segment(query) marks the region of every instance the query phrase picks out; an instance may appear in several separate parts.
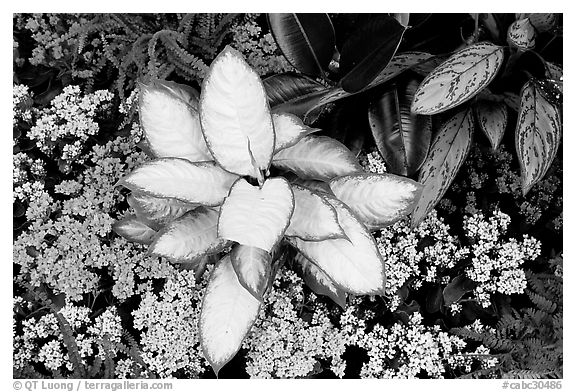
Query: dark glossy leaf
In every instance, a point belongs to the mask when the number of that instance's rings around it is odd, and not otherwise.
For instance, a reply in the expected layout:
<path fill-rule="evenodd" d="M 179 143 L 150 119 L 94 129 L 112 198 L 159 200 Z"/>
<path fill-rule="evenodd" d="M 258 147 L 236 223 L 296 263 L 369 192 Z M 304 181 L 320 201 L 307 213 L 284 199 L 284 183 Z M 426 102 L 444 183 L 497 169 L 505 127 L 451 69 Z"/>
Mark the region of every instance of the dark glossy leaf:
<path fill-rule="evenodd" d="M 303 119 L 308 112 L 319 104 L 320 100 L 331 91 L 321 84 L 307 77 L 289 73 L 285 73 L 269 77 L 263 80 L 263 82 L 271 109 L 275 112 L 291 113 Z"/>
<path fill-rule="evenodd" d="M 395 18 L 388 15 L 377 15 L 353 34 L 345 43 L 342 49 L 340 65 L 341 73 L 345 75 L 341 81 L 342 88 L 349 92 L 357 92 L 366 87 L 388 64 L 396 52 L 406 29 Z"/>
<path fill-rule="evenodd" d="M 431 138 L 431 116 L 416 115 L 410 111 L 410 106 L 418 85 L 418 80 L 412 80 L 407 83 L 396 86 L 385 92 L 378 100 L 371 103 L 368 110 L 370 128 L 378 149 L 388 166 L 389 172 L 405 176 L 410 176 L 418 170 L 424 161 L 428 152 Z"/>
<path fill-rule="evenodd" d="M 13 204 L 13 217 L 15 218 L 19 218 L 25 215 L 26 209 L 26 208 L 21 202 L 17 201 L 16 200 Z"/>
<path fill-rule="evenodd" d="M 323 77 L 333 56 L 335 45 L 335 35 L 333 26 L 327 14 L 313 13 L 300 14 L 290 13 L 272 13 L 267 15 L 269 25 L 275 40 L 285 56 L 292 65 L 302 73 L 317 77 Z"/>
<path fill-rule="evenodd" d="M 475 288 L 475 282 L 470 279 L 465 275 L 459 275 L 452 280 L 444 289 L 442 295 L 443 293 L 444 302 L 445 306 L 449 306 L 453 303 L 461 299 L 464 294 L 471 291 Z"/>
<path fill-rule="evenodd" d="M 426 311 L 429 313 L 433 313 L 437 312 L 441 309 L 443 297 L 442 294 L 442 290 L 441 286 L 437 285 L 429 291 L 426 300 Z"/>

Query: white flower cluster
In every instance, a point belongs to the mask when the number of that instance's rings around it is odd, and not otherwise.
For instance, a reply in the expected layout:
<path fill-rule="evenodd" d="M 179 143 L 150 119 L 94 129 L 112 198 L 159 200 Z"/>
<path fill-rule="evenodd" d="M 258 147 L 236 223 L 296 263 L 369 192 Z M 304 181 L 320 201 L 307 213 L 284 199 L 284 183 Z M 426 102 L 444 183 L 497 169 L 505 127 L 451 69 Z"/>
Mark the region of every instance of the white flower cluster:
<path fill-rule="evenodd" d="M 366 154 L 361 154 L 359 157 L 359 162 L 365 171 L 373 173 L 377 173 L 381 174 L 386 172 L 386 164 L 380 154 L 376 149 Z"/>
<path fill-rule="evenodd" d="M 74 370 L 74 365 L 70 360 L 64 344 L 63 337 L 56 316 L 52 313 L 48 313 L 38 318 L 32 317 L 24 319 L 21 323 L 22 335 L 14 334 L 14 349 L 13 353 L 15 369 L 22 369 L 28 365 L 42 364 L 49 370 L 55 371 Z M 121 320 L 114 308 L 109 308 L 93 320 L 90 317 L 91 310 L 87 307 L 68 304 L 58 311 L 66 320 L 72 329 L 73 337 L 76 342 L 82 362 L 86 365 L 95 353 L 103 358 L 105 354 L 102 345 L 104 337 L 111 342 L 119 342 L 122 333 Z M 108 353 L 114 357 L 117 353 L 113 345 Z M 20 299 L 14 302 L 23 305 L 24 301 Z"/>
<path fill-rule="evenodd" d="M 411 286 L 417 290 L 424 282 L 433 282 L 444 283 L 449 269 L 453 268 L 458 262 L 466 257 L 469 252 L 468 248 L 459 246 L 458 240 L 448 232 L 449 226 L 439 219 L 433 210 L 420 225 L 412 230 L 408 221 L 402 220 L 380 231 L 380 235 L 376 240 L 378 248 L 387 264 L 387 275 L 386 290 L 388 295 L 392 296 L 391 311 L 399 305 L 398 298 L 394 295 L 406 282 L 411 281 Z"/>
<path fill-rule="evenodd" d="M 90 94 L 81 94 L 79 86 L 66 86 L 62 92 L 52 100 L 50 106 L 39 112 L 37 121 L 27 134 L 29 138 L 36 141 L 36 144 L 40 150 L 48 154 L 56 153 L 61 154 L 60 158 L 68 162 L 75 160 L 83 161 L 81 154 L 85 143 L 88 138 L 98 133 L 100 128 L 95 118 L 107 109 L 114 96 L 110 91 L 100 90 Z M 53 151 L 57 142 L 62 143 L 62 150 L 57 152 Z M 70 143 L 63 141 L 70 138 L 75 140 Z"/>
<path fill-rule="evenodd" d="M 361 372 L 361 378 L 396 378 L 403 379 L 420 377 L 443 378 L 446 371 L 461 368 L 470 369 L 473 359 L 462 353 L 467 343 L 460 338 L 441 331 L 439 326 L 426 327 L 422 323 L 423 318 L 420 313 L 414 313 L 410 318 L 408 324 L 396 323 L 389 328 L 385 328 L 378 324 L 368 333 L 364 335 L 359 344 L 368 351 L 369 361 L 363 365 Z"/>
<path fill-rule="evenodd" d="M 33 113 L 31 109 L 32 107 L 32 94 L 29 90 L 28 86 L 20 84 L 15 84 L 17 85 L 13 85 L 13 126 L 17 125 L 19 121 L 31 122 Z"/>
<path fill-rule="evenodd" d="M 198 339 L 198 323 L 201 300 L 205 287 L 206 280 L 200 284 L 195 283 L 194 271 L 179 271 L 166 281 L 164 288 L 159 295 L 153 293 L 151 289 L 145 293 L 139 306 L 132 314 L 134 318 L 134 328 L 141 331 L 140 342 L 142 350 L 141 356 L 153 372 L 157 373 L 162 377 L 174 377 L 178 371 L 193 379 L 202 373 L 208 364 L 202 355 Z"/>
<path fill-rule="evenodd" d="M 303 290 L 303 281 L 292 271 L 283 268 L 276 277 L 273 287 L 266 297 L 265 302 L 267 311 L 263 311 L 242 346 L 248 348 L 246 370 L 252 378 L 299 378 L 312 374 L 319 365 L 319 360 L 326 360 L 330 362 L 332 371 L 339 377 L 344 377 L 345 363 L 341 357 L 349 343 L 346 333 L 334 327 L 328 317 L 327 310 L 319 303 L 315 303 L 315 296 L 305 298 Z M 308 322 L 300 317 L 301 312 L 305 311 L 308 303 L 315 308 Z"/>
<path fill-rule="evenodd" d="M 540 253 L 540 242 L 535 239 L 525 235 L 522 242 L 504 237 L 510 222 L 510 217 L 500 211 L 496 210 L 493 215 L 487 219 L 481 214 L 476 214 L 470 217 L 465 218 L 464 227 L 466 234 L 471 241 L 472 265 L 466 269 L 467 276 L 478 284 L 474 292 L 475 296 L 483 307 L 490 306 L 490 295 L 497 292 L 505 294 L 522 293 L 527 285 L 526 277 L 522 267 L 523 263 L 527 260 L 534 260 Z"/>

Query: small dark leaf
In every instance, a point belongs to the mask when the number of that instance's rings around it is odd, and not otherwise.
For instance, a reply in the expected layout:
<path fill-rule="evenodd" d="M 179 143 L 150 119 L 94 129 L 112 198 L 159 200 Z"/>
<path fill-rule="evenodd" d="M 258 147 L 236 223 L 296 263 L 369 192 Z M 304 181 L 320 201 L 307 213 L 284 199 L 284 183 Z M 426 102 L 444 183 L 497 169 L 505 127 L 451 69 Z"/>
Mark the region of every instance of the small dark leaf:
<path fill-rule="evenodd" d="M 442 289 L 440 285 L 436 285 L 433 289 L 429 291 L 426 300 L 426 311 L 429 313 L 433 313 L 437 312 L 441 309 L 443 297 L 442 294 Z"/>
<path fill-rule="evenodd" d="M 300 14 L 290 13 L 273 13 L 267 15 L 269 25 L 275 40 L 285 56 L 292 65 L 302 73 L 317 77 L 323 77 L 333 55 L 335 47 L 335 35 L 332 23 L 327 14 L 313 13 Z"/>
<path fill-rule="evenodd" d="M 13 216 L 14 218 L 18 218 L 24 216 L 26 209 L 24 205 L 20 202 L 19 201 L 15 201 L 13 204 Z"/>
<path fill-rule="evenodd" d="M 475 288 L 475 282 L 470 279 L 464 275 L 460 275 L 456 277 L 444 288 L 443 293 L 444 302 L 445 306 L 449 306 L 453 303 L 461 299 L 464 294 L 471 291 Z"/>
<path fill-rule="evenodd" d="M 418 115 L 410 111 L 410 106 L 419 83 L 416 79 L 410 81 L 393 87 L 387 91 L 376 101 L 369 106 L 368 113 L 370 128 L 378 149 L 388 166 L 391 173 L 406 176 L 410 176 L 418 170 L 424 161 L 428 152 L 431 138 L 431 116 Z"/>
<path fill-rule="evenodd" d="M 355 92 L 363 89 L 386 67 L 396 52 L 406 29 L 395 18 L 388 15 L 379 15 L 373 18 L 354 33 L 344 44 L 341 55 L 340 68 L 341 73 L 345 75 L 341 81 L 342 88 L 349 92 Z"/>

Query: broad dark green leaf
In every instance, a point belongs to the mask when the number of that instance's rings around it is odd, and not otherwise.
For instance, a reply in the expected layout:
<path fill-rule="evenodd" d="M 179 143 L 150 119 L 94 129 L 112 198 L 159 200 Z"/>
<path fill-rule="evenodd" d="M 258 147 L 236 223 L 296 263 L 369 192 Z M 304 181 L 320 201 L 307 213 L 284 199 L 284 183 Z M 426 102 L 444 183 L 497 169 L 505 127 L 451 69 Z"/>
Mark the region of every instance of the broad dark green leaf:
<path fill-rule="evenodd" d="M 473 290 L 475 286 L 475 282 L 470 279 L 465 275 L 456 276 L 444 289 L 443 294 L 444 302 L 445 306 L 449 306 L 453 303 L 461 299 L 464 294 Z"/>
<path fill-rule="evenodd" d="M 387 15 L 377 15 L 359 29 L 344 43 L 341 54 L 340 71 L 344 76 L 341 81 L 342 88 L 349 92 L 357 92 L 369 85 L 388 64 L 397 50 L 406 29 L 394 17 Z"/>
<path fill-rule="evenodd" d="M 530 22 L 538 32 L 543 32 L 549 31 L 555 28 L 557 24 L 559 19 L 558 14 L 550 13 L 533 13 L 529 14 L 528 18 Z"/>
<path fill-rule="evenodd" d="M 443 296 L 442 295 L 442 289 L 440 285 L 436 285 L 427 293 L 426 302 L 426 311 L 429 313 L 433 313 L 437 312 L 441 309 L 442 305 Z"/>
<path fill-rule="evenodd" d="M 368 110 L 368 115 L 371 131 L 379 151 L 386 162 L 389 172 L 405 176 L 411 176 L 420 168 L 427 155 L 431 139 L 431 117 L 412 113 L 409 109 L 419 82 L 415 80 L 394 86 L 383 94 L 378 100 L 371 103 Z"/>
<path fill-rule="evenodd" d="M 417 226 L 434 207 L 444 194 L 456 176 L 468 153 L 472 140 L 474 125 L 472 110 L 468 108 L 457 113 L 444 124 L 434 138 L 430 151 L 421 169 L 418 181 L 425 186 L 412 216 L 412 227 Z"/>
<path fill-rule="evenodd" d="M 273 36 L 284 55 L 292 65 L 302 73 L 317 77 L 323 77 L 333 55 L 335 47 L 335 35 L 332 23 L 327 14 L 313 13 L 298 14 L 292 13 L 272 13 L 267 15 L 269 25 Z"/>
<path fill-rule="evenodd" d="M 530 81 L 522 87 L 520 106 L 516 128 L 515 141 L 517 153 L 520 165 L 523 195 L 527 193 L 531 187 L 543 178 L 550 167 L 557 152 L 560 143 L 562 128 L 562 123 L 559 108 L 545 99 L 535 82 Z"/>

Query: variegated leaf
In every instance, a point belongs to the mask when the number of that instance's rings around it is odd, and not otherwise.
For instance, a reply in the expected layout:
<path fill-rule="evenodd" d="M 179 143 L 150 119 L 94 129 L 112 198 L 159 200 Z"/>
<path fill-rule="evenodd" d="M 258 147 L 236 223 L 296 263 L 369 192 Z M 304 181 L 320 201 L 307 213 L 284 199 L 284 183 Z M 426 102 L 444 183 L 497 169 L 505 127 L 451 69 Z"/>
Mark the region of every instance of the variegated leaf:
<path fill-rule="evenodd" d="M 253 295 L 258 300 L 263 301 L 263 297 L 271 274 L 272 264 L 271 254 L 264 250 L 256 247 L 246 246 L 241 244 L 237 244 L 230 253 L 231 262 L 241 285 Z"/>
<path fill-rule="evenodd" d="M 133 193 L 127 197 L 128 204 L 136 211 L 136 216 L 145 221 L 158 228 L 162 227 L 183 215 L 183 214 L 196 208 L 199 205 L 182 202 L 175 199 L 155 197 L 139 193 Z"/>
<path fill-rule="evenodd" d="M 261 187 L 251 185 L 244 179 L 240 179 L 234 183 L 221 208 L 218 226 L 218 232 L 221 237 L 248 246 L 256 247 L 270 252 L 274 246 L 282 237 L 290 221 L 294 207 L 294 198 L 290 185 L 283 177 L 268 178 Z"/>
<path fill-rule="evenodd" d="M 217 236 L 217 225 L 219 212 L 209 208 L 199 207 L 198 209 L 188 212 L 159 231 L 158 235 L 149 248 L 149 253 L 155 255 L 168 258 L 170 261 L 179 263 L 195 261 L 206 255 L 218 253 L 227 247 L 232 243 Z"/>
<path fill-rule="evenodd" d="M 260 171 L 268 170 L 274 149 L 274 130 L 266 93 L 259 77 L 245 61 L 240 53 L 231 47 L 226 47 L 214 60 L 203 83 L 200 104 L 200 117 L 202 128 L 208 147 L 216 161 L 226 170 L 243 176 L 249 175 L 255 178 L 261 178 Z"/>
<path fill-rule="evenodd" d="M 328 201 L 318 194 L 304 187 L 293 184 L 292 188 L 295 203 L 294 210 L 290 223 L 285 233 L 286 236 L 295 236 L 308 241 L 321 241 L 326 239 L 341 238 L 345 238 L 345 234 L 339 224 L 336 212 Z"/>
<path fill-rule="evenodd" d="M 238 177 L 225 171 L 213 162 L 204 162 L 192 163 L 185 159 L 173 158 L 163 158 L 145 163 L 120 180 L 118 184 L 126 187 L 130 190 L 161 198 L 173 198 L 184 202 L 212 206 L 220 205 L 228 192 L 230 187 Z"/>
<path fill-rule="evenodd" d="M 557 152 L 560 143 L 562 124 L 559 108 L 547 101 L 533 82 L 528 82 L 522 87 L 520 109 L 516 129 L 515 143 L 520 165 L 523 195 L 527 193 L 533 185 L 542 179 L 550 167 Z"/>
<path fill-rule="evenodd" d="M 307 258 L 323 271 L 334 283 L 342 288 L 347 292 L 358 295 L 384 294 L 386 279 L 383 260 L 379 252 L 373 237 L 347 206 L 335 198 L 327 196 L 327 199 L 337 212 L 338 220 L 348 239 L 332 239 L 321 241 L 305 241 L 295 237 L 287 237 L 286 240 L 295 247 Z"/>
<path fill-rule="evenodd" d="M 518 20 L 511 24 L 508 30 L 508 40 L 510 44 L 522 50 L 534 49 L 536 42 L 536 32 L 533 25 L 532 25 L 527 17 L 522 19 Z"/>
<path fill-rule="evenodd" d="M 423 188 L 421 184 L 408 178 L 386 173 L 381 174 L 371 173 L 361 173 L 334 178 L 330 183 L 330 186 L 336 197 L 347 205 L 355 214 L 359 220 L 372 230 L 380 229 L 394 223 L 412 212 L 421 195 Z"/>
<path fill-rule="evenodd" d="M 315 136 L 311 135 L 303 138 L 295 145 L 280 151 L 274 155 L 273 165 L 282 169 L 289 170 L 301 177 L 305 179 L 314 179 L 324 181 L 328 181 L 335 176 L 354 173 L 362 170 L 356 158 L 349 149 L 341 143 L 329 137 L 323 136 Z"/>
<path fill-rule="evenodd" d="M 443 112 L 463 103 L 471 98 L 490 83 L 497 73 L 503 61 L 504 55 L 503 48 L 489 43 L 478 43 L 460 50 L 439 66 L 424 79 L 416 92 L 412 107 L 412 112 L 429 115 Z"/>
<path fill-rule="evenodd" d="M 330 298 L 344 310 L 346 306 L 346 293 L 343 289 L 339 287 L 319 268 L 307 259 L 302 254 L 298 252 L 295 257 L 295 261 L 300 264 L 303 274 L 303 278 L 308 287 L 317 294 L 327 296 Z"/>
<path fill-rule="evenodd" d="M 162 82 L 156 82 L 149 85 L 140 85 L 139 106 L 140 120 L 149 148 L 156 157 L 176 157 L 188 159 L 193 162 L 213 160 L 204 140 L 201 129 L 198 111 L 184 100 L 183 93 L 176 90 L 176 86 L 162 84 Z"/>
<path fill-rule="evenodd" d="M 562 67 L 561 67 L 556 64 L 550 62 L 546 62 L 546 77 L 553 80 L 559 81 L 563 81 L 563 71 Z"/>
<path fill-rule="evenodd" d="M 507 105 L 503 102 L 498 102 L 483 100 L 477 102 L 475 106 L 476 116 L 480 127 L 488 138 L 494 151 L 496 151 L 504 135 L 507 125 L 508 114 L 507 109 Z"/>
<path fill-rule="evenodd" d="M 413 227 L 419 224 L 434 207 L 444 194 L 452 182 L 466 158 L 471 145 L 474 126 L 472 111 L 468 109 L 464 109 L 452 117 L 443 125 L 434 138 L 429 154 L 421 169 L 418 181 L 424 186 L 421 197 L 414 210 L 411 222 Z"/>
<path fill-rule="evenodd" d="M 130 241 L 147 245 L 151 243 L 157 232 L 135 216 L 128 216 L 114 223 L 112 227 L 114 231 L 119 235 Z"/>
<path fill-rule="evenodd" d="M 258 317 L 261 303 L 241 285 L 233 268 L 230 256 L 228 255 L 221 260 L 215 266 L 207 286 L 203 299 L 199 323 L 200 343 L 205 357 L 211 365 L 216 375 L 225 364 L 233 358 L 241 346 L 243 340 Z"/>
<path fill-rule="evenodd" d="M 320 129 L 308 127 L 304 124 L 300 118 L 292 114 L 286 113 L 275 113 L 272 115 L 276 137 L 275 146 L 275 153 L 281 150 L 294 145 L 304 137 L 312 133 L 320 131 Z"/>

